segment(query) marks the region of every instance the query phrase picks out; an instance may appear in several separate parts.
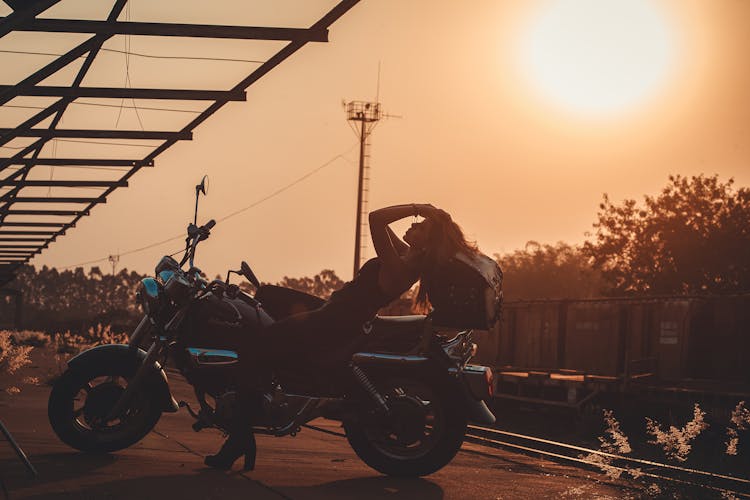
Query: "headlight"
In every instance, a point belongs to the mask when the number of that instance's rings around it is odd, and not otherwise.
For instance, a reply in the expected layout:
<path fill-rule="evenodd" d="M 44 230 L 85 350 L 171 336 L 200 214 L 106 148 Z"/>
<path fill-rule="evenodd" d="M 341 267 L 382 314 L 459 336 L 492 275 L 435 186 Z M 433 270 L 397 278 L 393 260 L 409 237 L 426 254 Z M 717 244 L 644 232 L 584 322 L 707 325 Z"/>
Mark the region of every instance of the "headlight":
<path fill-rule="evenodd" d="M 173 273 L 164 284 L 164 289 L 167 295 L 172 300 L 176 303 L 181 305 L 190 297 L 191 289 L 190 282 L 180 273 Z"/>
<path fill-rule="evenodd" d="M 159 276 L 161 272 L 167 270 L 172 271 L 176 271 L 180 269 L 178 262 L 170 256 L 164 256 L 157 265 L 155 269 L 155 275 Z"/>
<path fill-rule="evenodd" d="M 150 315 L 158 312 L 161 303 L 160 296 L 160 284 L 153 278 L 143 278 L 138 286 L 137 299 L 143 308 L 145 313 Z"/>

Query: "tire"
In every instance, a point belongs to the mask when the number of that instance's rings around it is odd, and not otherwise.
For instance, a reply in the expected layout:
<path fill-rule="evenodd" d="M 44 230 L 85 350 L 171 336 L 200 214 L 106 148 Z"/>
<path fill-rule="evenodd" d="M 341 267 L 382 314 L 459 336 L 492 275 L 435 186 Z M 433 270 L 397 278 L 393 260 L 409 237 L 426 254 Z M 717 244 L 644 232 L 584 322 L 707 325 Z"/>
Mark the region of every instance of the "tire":
<path fill-rule="evenodd" d="M 69 369 L 55 382 L 48 401 L 48 417 L 53 430 L 63 442 L 76 449 L 87 452 L 111 452 L 124 449 L 138 442 L 150 432 L 158 421 L 162 413 L 155 398 L 145 391 L 134 394 L 130 406 L 122 416 L 104 425 L 96 425 L 96 419 L 106 415 L 122 392 L 132 374 L 115 366 L 97 370 L 85 367 L 74 370 Z"/>
<path fill-rule="evenodd" d="M 344 422 L 347 439 L 357 455 L 369 466 L 385 475 L 403 477 L 417 477 L 431 474 L 441 469 L 453 459 L 462 445 L 467 425 L 467 415 L 461 402 L 463 398 L 455 386 L 455 381 L 442 378 L 431 378 L 419 375 L 411 377 L 387 377 L 381 381 L 374 379 L 379 392 L 387 399 L 396 421 L 404 412 L 412 423 L 405 425 L 406 429 L 394 430 L 394 424 L 386 420 L 364 417 Z M 410 397 L 430 402 L 427 406 L 422 403 L 426 417 L 420 434 L 420 424 L 415 403 Z M 398 394 L 399 387 L 405 395 Z"/>

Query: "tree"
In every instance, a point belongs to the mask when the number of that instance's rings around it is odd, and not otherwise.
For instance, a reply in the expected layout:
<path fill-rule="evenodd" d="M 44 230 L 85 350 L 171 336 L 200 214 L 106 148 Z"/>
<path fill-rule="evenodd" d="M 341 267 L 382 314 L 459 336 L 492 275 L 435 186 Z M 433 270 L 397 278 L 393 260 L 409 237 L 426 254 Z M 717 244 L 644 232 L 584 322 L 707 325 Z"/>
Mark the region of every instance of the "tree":
<path fill-rule="evenodd" d="M 583 250 L 609 283 L 611 294 L 672 294 L 745 292 L 750 290 L 750 192 L 747 188 L 735 189 L 733 179 L 722 183 L 716 175 L 709 177 L 701 175 L 688 178 L 678 175 L 669 177 L 669 182 L 657 197 L 645 196 L 643 207 L 630 198 L 617 206 L 605 194 L 595 221 L 593 240 L 585 243 Z"/>
<path fill-rule="evenodd" d="M 588 259 L 578 248 L 562 242 L 552 245 L 529 241 L 523 250 L 517 250 L 509 254 L 495 256 L 503 271 L 504 277 L 504 294 L 506 299 L 569 298 L 584 298 L 600 295 L 602 287 L 601 276 L 591 266 Z"/>
<path fill-rule="evenodd" d="M 277 285 L 301 291 L 324 299 L 328 299 L 333 291 L 340 289 L 344 283 L 335 273 L 333 270 L 323 270 L 312 278 L 309 277 L 297 278 L 284 277 Z"/>

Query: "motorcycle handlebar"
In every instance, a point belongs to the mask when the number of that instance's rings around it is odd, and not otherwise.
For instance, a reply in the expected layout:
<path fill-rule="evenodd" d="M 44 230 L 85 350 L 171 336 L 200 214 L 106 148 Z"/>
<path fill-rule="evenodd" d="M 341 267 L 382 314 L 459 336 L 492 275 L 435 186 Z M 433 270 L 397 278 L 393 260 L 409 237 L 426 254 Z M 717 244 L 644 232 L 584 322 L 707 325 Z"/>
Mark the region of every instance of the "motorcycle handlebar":
<path fill-rule="evenodd" d="M 188 235 L 186 239 L 186 248 L 184 256 L 180 263 L 180 268 L 185 262 L 189 262 L 192 268 L 196 248 L 199 241 L 205 240 L 209 237 L 210 231 L 216 224 L 215 220 L 211 219 L 204 225 L 200 227 L 197 227 L 193 224 L 189 224 L 187 231 Z"/>

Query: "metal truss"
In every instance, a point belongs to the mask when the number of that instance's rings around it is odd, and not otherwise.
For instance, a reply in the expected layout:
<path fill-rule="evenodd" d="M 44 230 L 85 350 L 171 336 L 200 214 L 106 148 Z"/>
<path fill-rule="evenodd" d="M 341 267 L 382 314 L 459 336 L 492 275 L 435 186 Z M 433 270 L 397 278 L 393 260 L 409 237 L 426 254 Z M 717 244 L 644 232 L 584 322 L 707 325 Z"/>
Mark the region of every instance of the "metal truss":
<path fill-rule="evenodd" d="M 357 4 L 359 0 L 342 0 L 308 28 L 211 25 L 120 21 L 128 0 L 114 0 L 106 20 L 58 19 L 42 17 L 46 11 L 57 4 L 64 5 L 64 0 L 2 0 L 13 10 L 7 17 L 0 17 L 0 39 L 16 32 L 69 33 L 90 36 L 12 85 L 0 85 L 0 112 L 19 107 L 9 103 L 25 98 L 44 98 L 44 105 L 31 107 L 36 113 L 10 128 L 0 128 L 0 147 L 12 144 L 14 153 L 0 156 L 0 286 L 13 279 L 15 271 L 72 228 L 97 205 L 106 202 L 108 196 L 119 187 L 127 187 L 129 179 L 143 167 L 153 167 L 157 156 L 179 141 L 192 140 L 194 129 L 227 103 L 246 100 L 246 89 L 309 42 L 328 42 L 328 27 Z M 114 88 L 85 85 L 84 81 L 106 42 L 116 35 L 160 37 L 175 37 L 288 42 L 261 62 L 250 74 L 227 90 L 172 88 Z M 204 108 L 179 130 L 68 129 L 59 126 L 71 104 L 97 105 L 103 99 L 126 99 L 204 102 Z M 142 154 L 115 158 L 90 152 L 73 157 L 50 157 L 48 143 L 56 139 L 75 140 L 79 149 L 104 144 L 103 140 L 116 140 L 119 145 L 127 145 L 132 141 L 152 141 L 139 150 Z M 79 172 L 87 168 L 116 170 L 117 178 L 108 180 L 74 179 L 41 179 L 31 174 L 39 167 L 76 167 Z M 82 62 L 69 86 L 44 85 L 44 81 L 72 63 Z M 38 204 L 54 204 L 54 209 L 41 209 Z M 47 197 L 40 193 L 38 188 L 48 188 Z M 81 194 L 82 189 L 95 190 L 89 194 Z M 48 190 L 53 188 L 57 191 L 53 197 Z"/>

